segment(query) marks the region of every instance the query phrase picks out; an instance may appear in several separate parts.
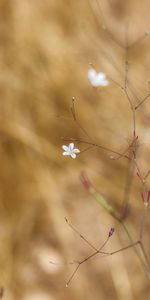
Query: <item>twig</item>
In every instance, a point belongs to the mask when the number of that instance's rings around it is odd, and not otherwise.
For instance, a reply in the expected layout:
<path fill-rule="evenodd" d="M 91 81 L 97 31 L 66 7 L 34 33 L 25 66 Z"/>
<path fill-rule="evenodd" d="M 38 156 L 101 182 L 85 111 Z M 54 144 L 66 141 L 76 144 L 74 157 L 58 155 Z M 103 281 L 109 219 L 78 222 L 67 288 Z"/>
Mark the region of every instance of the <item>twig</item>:
<path fill-rule="evenodd" d="M 123 154 L 116 151 L 103 146 L 96 143 L 91 142 L 83 140 L 76 138 L 66 138 L 62 137 L 63 140 L 66 141 L 74 141 L 85 144 L 94 146 L 98 148 L 102 148 L 101 149 L 111 153 L 116 154 L 125 158 L 129 160 L 131 160 L 131 158 L 126 155 L 121 155 Z"/>
<path fill-rule="evenodd" d="M 136 106 L 135 107 L 134 109 L 137 110 L 146 100 L 150 97 L 150 93 L 146 96 L 145 96 L 143 100 Z"/>

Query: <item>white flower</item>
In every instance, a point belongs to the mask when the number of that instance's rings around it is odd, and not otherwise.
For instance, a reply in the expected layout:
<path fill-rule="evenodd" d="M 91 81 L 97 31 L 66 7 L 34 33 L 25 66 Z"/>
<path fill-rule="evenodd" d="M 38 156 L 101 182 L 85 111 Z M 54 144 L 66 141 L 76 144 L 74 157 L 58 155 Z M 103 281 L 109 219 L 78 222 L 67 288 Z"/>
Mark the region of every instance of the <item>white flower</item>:
<path fill-rule="evenodd" d="M 74 143 L 70 143 L 68 146 L 64 145 L 62 146 L 63 150 L 65 150 L 63 153 L 64 156 L 68 155 L 72 157 L 74 160 L 76 158 L 76 154 L 81 152 L 79 151 L 81 150 L 74 148 Z"/>
<path fill-rule="evenodd" d="M 88 78 L 92 86 L 96 87 L 101 86 L 106 86 L 110 83 L 109 82 L 106 78 L 106 74 L 102 72 L 98 72 L 98 74 L 95 69 L 91 68 L 90 70 L 89 68 L 88 74 Z"/>

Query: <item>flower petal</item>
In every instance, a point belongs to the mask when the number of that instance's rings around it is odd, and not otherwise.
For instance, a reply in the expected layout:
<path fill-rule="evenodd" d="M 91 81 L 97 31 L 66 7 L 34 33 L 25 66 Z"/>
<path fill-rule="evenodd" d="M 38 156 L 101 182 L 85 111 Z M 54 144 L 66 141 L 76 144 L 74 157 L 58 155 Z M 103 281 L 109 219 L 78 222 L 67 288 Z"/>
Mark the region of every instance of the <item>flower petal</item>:
<path fill-rule="evenodd" d="M 102 86 L 106 86 L 110 83 L 109 82 L 108 80 L 104 80 L 96 78 L 92 83 L 92 85 L 95 87 Z"/>
<path fill-rule="evenodd" d="M 93 82 L 95 86 L 102 86 L 104 81 L 105 81 L 105 79 L 106 75 L 103 73 L 99 72 L 96 76 Z"/>
<path fill-rule="evenodd" d="M 101 86 L 102 80 L 101 79 L 95 78 L 95 80 L 93 80 L 91 84 L 95 87 L 97 87 Z"/>
<path fill-rule="evenodd" d="M 80 150 L 76 148 L 72 151 L 75 153 L 80 153 Z"/>
<path fill-rule="evenodd" d="M 70 155 L 70 153 L 68 152 L 63 152 L 62 155 L 65 156 Z"/>
<path fill-rule="evenodd" d="M 74 147 L 74 143 L 70 143 L 68 147 L 70 152 L 71 151 L 72 151 Z"/>
<path fill-rule="evenodd" d="M 67 152 L 69 150 L 67 146 L 65 145 L 62 146 L 63 150 L 65 150 Z"/>
<path fill-rule="evenodd" d="M 88 74 L 88 78 L 91 83 L 92 83 L 92 82 L 95 78 L 96 74 L 97 76 L 96 72 L 92 67 L 90 70 L 89 68 Z"/>
<path fill-rule="evenodd" d="M 76 158 L 76 154 L 74 153 L 70 154 L 70 155 L 74 160 Z"/>
<path fill-rule="evenodd" d="M 92 86 L 96 87 L 100 86 L 99 81 L 98 83 L 97 79 L 95 79 L 91 81 Z"/>
<path fill-rule="evenodd" d="M 97 73 L 97 78 L 98 80 L 102 80 L 106 78 L 106 74 L 102 72 L 98 72 L 100 73 Z"/>
<path fill-rule="evenodd" d="M 88 74 L 88 78 L 92 86 L 96 87 L 101 86 L 107 86 L 109 83 L 107 79 L 106 78 L 106 74 L 102 72 L 97 73 L 95 69 L 91 68 L 90 70 L 89 68 Z"/>

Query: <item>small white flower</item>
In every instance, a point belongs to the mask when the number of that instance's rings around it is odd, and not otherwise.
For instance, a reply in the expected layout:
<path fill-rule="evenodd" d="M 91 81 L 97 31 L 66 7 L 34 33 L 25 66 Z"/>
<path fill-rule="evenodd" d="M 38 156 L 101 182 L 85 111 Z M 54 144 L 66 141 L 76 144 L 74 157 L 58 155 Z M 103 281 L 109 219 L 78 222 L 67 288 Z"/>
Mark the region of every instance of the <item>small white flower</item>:
<path fill-rule="evenodd" d="M 68 146 L 64 145 L 62 146 L 63 150 L 65 150 L 63 153 L 64 156 L 68 155 L 72 157 L 74 160 L 76 158 L 76 154 L 81 152 L 79 151 L 81 150 L 74 148 L 74 143 L 70 143 Z"/>
<path fill-rule="evenodd" d="M 101 86 L 106 86 L 110 83 L 109 82 L 106 78 L 106 74 L 102 72 L 98 72 L 98 74 L 95 69 L 91 68 L 90 70 L 89 68 L 88 74 L 88 78 L 92 86 L 96 87 Z"/>

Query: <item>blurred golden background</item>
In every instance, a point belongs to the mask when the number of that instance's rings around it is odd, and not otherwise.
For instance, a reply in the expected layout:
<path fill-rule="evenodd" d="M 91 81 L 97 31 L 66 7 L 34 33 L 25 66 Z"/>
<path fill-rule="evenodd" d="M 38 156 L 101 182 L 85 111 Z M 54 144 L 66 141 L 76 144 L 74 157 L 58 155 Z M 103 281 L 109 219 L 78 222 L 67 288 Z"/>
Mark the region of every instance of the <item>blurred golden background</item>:
<path fill-rule="evenodd" d="M 111 153 L 95 147 L 85 152 L 86 144 L 75 142 L 75 146 L 83 151 L 75 160 L 62 156 L 62 145 L 70 143 L 61 138 L 88 139 L 74 121 L 70 111 L 72 97 L 76 98 L 75 108 L 78 120 L 95 142 L 106 147 L 122 153 L 127 148 L 132 137 L 132 115 L 127 97 L 117 84 L 123 85 L 125 76 L 125 47 L 132 44 L 128 52 L 128 83 L 132 89 L 132 99 L 135 106 L 149 93 L 150 66 L 149 51 L 150 42 L 148 33 L 149 23 L 150 1 L 126 0 L 127 1 L 111 0 L 107 1 L 101 0 L 78 1 L 68 0 L 0 0 L 0 160 L 0 191 L 1 195 L 0 208 L 0 284 L 4 289 L 4 300 L 56 300 L 96 299 L 138 300 L 150 298 L 150 282 L 132 248 L 108 258 L 90 260 L 81 267 L 66 290 L 65 286 L 74 266 L 67 264 L 74 259 L 78 260 L 89 255 L 91 251 L 87 244 L 73 232 L 65 222 L 64 217 L 68 218 L 73 225 L 95 245 L 101 245 L 105 240 L 110 227 L 115 227 L 115 233 L 106 248 L 107 251 L 113 251 L 129 244 L 128 239 L 121 227 L 87 192 L 83 187 L 80 180 L 80 172 L 85 171 L 97 190 L 120 212 L 123 199 L 129 198 L 130 206 L 126 222 L 134 240 L 138 238 L 140 220 L 143 206 L 140 196 L 141 185 L 137 175 L 133 176 L 127 159 L 114 160 L 110 159 Z M 138 164 L 145 175 L 150 165 L 150 133 L 149 128 L 150 116 L 149 99 L 138 110 L 136 123 L 139 140 L 138 155 Z M 87 73 L 91 63 L 97 71 L 105 72 L 110 82 L 109 86 L 95 89 L 89 83 Z M 150 254 L 150 245 L 149 234 L 150 224 L 148 216 L 145 223 L 144 239 L 146 250 Z M 49 264 L 51 259 L 56 265 Z"/>

